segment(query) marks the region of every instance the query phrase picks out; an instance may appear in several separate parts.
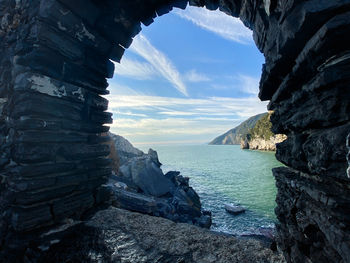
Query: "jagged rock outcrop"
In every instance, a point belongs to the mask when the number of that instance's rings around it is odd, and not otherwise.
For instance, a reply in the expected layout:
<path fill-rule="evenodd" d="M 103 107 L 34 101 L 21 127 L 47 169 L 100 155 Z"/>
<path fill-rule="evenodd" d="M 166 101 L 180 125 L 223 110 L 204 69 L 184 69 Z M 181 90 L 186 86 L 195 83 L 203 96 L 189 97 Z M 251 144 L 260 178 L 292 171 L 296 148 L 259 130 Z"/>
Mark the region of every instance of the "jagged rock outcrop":
<path fill-rule="evenodd" d="M 122 161 L 117 174 L 110 177 L 108 185 L 112 192 L 113 205 L 118 207 L 151 215 L 163 217 L 170 219 L 176 222 L 183 222 L 193 224 L 207 228 L 211 227 L 211 213 L 206 211 L 202 211 L 200 199 L 192 187 L 189 186 L 189 179 L 180 175 L 180 172 L 172 171 L 164 174 L 160 167 L 161 163 L 159 161 L 157 152 L 151 149 L 145 154 L 134 146 L 123 137 L 111 134 L 116 146 Z"/>
<path fill-rule="evenodd" d="M 114 148 L 118 157 L 118 162 L 120 167 L 121 166 L 129 162 L 132 158 L 137 157 L 148 157 L 152 160 L 159 166 L 162 164 L 159 161 L 157 152 L 150 148 L 147 154 L 133 146 L 128 140 L 121 136 L 108 132 L 108 135 L 111 139 L 112 140 L 109 142 L 113 142 L 113 147 L 111 150 L 112 153 Z"/>
<path fill-rule="evenodd" d="M 213 140 L 208 144 L 213 145 L 239 145 L 249 132 L 249 130 L 253 128 L 259 119 L 260 119 L 267 114 L 266 113 L 262 113 L 249 118 L 236 127 L 219 136 Z"/>
<path fill-rule="evenodd" d="M 174 7 L 186 8 L 187 3 L 212 10 L 219 9 L 229 15 L 240 18 L 246 26 L 253 30 L 253 37 L 257 47 L 265 56 L 260 83 L 259 98 L 270 101 L 268 109 L 275 111 L 271 118 L 273 133 L 287 135 L 288 139 L 277 145 L 276 157 L 289 168 L 285 170 L 274 170 L 277 182 L 278 245 L 290 262 L 349 262 L 350 244 L 347 238 L 350 234 L 348 217 L 350 206 L 347 196 L 350 175 L 347 137 L 350 129 L 350 57 L 349 53 L 350 37 L 350 4 L 348 0 L 327 1 L 321 0 L 296 1 L 210 0 L 95 1 L 89 0 L 1 0 L 0 5 L 0 236 L 1 255 L 22 255 L 40 236 L 44 228 L 52 228 L 66 220 L 83 218 L 84 214 L 109 199 L 104 185 L 112 173 L 106 136 L 101 136 L 110 129 L 103 124 L 112 123 L 112 114 L 107 112 L 108 102 L 102 95 L 108 94 L 106 78 L 113 77 L 114 65 L 110 60 L 119 61 L 141 29 L 141 23 L 148 27 L 156 17 L 170 12 Z"/>
<path fill-rule="evenodd" d="M 141 156 L 145 155 L 142 151 L 134 147 L 128 140 L 123 137 L 119 135 L 114 134 L 110 132 L 108 134 L 114 144 L 114 146 L 117 151 L 121 165 L 125 164 L 130 159 L 134 157 Z"/>

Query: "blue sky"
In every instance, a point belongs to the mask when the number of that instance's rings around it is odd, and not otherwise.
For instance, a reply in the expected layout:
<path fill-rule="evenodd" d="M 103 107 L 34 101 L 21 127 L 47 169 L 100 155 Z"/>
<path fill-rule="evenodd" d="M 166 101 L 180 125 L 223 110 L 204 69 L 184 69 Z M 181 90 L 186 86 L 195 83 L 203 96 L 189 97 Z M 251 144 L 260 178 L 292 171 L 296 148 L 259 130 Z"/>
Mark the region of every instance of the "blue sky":
<path fill-rule="evenodd" d="M 234 127 L 247 118 L 256 114 L 266 111 L 266 102 L 260 102 L 257 97 L 261 66 L 264 61 L 263 55 L 256 48 L 252 38 L 252 32 L 243 26 L 239 20 L 228 16 L 220 11 L 209 11 L 205 9 L 196 7 L 187 7 L 186 10 L 175 9 L 170 13 L 158 18 L 148 27 L 144 27 L 139 35 L 135 37 L 132 45 L 125 53 L 120 64 L 116 63 L 115 76 L 109 82 L 110 95 L 106 96 L 109 101 L 109 111 L 113 112 L 114 121 L 110 130 L 125 137 L 135 144 L 153 145 L 158 144 L 201 144 L 209 142 L 215 137 Z"/>

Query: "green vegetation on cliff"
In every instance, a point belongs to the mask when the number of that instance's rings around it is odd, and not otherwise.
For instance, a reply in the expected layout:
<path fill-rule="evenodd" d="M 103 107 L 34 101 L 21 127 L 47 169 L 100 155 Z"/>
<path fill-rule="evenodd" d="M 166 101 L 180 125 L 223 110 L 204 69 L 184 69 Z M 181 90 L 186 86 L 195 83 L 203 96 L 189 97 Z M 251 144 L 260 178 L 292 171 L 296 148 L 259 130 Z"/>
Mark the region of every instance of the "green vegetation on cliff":
<path fill-rule="evenodd" d="M 271 131 L 272 125 L 270 121 L 270 116 L 272 116 L 268 113 L 264 115 L 263 115 L 256 123 L 254 127 L 249 130 L 249 134 L 251 135 L 251 139 L 257 138 L 261 138 L 265 140 L 268 140 L 275 134 Z"/>
<path fill-rule="evenodd" d="M 208 144 L 215 145 L 235 145 L 240 144 L 241 140 L 245 138 L 252 128 L 254 128 L 257 122 L 263 117 L 268 115 L 268 113 L 262 113 L 249 118 L 236 127 L 217 137 Z"/>

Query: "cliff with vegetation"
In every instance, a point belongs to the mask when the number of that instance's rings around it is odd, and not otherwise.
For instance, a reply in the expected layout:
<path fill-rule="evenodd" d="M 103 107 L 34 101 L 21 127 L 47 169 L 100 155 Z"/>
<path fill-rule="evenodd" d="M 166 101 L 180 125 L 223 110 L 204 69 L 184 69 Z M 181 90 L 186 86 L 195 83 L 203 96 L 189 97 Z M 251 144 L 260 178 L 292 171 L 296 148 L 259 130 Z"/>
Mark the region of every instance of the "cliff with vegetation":
<path fill-rule="evenodd" d="M 261 150 L 272 151 L 276 151 L 276 144 L 284 141 L 287 137 L 281 134 L 275 134 L 271 131 L 272 125 L 270 119 L 272 112 L 270 112 L 263 115 L 256 123 L 254 127 L 249 130 L 245 138 L 241 140 L 241 149 Z"/>
<path fill-rule="evenodd" d="M 272 112 L 255 115 L 246 120 L 236 127 L 232 129 L 220 136 L 216 138 L 208 144 L 215 145 L 241 145 L 241 149 L 263 150 L 272 151 L 276 151 L 276 144 L 281 142 L 285 140 L 287 136 L 279 134 L 275 134 L 271 131 L 272 125 L 270 119 Z"/>
<path fill-rule="evenodd" d="M 238 145 L 240 144 L 242 139 L 244 139 L 249 132 L 249 130 L 253 128 L 259 119 L 266 115 L 268 113 L 262 113 L 249 118 L 236 127 L 217 137 L 208 144 L 213 145 Z"/>

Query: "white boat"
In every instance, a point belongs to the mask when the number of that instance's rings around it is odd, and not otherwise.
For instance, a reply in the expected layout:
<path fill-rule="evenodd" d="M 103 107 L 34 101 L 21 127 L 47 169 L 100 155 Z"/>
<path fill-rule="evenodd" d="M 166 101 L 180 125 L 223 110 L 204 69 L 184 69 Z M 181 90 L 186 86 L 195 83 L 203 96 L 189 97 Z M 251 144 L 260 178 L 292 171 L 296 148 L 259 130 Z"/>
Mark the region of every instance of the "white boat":
<path fill-rule="evenodd" d="M 235 215 L 245 212 L 246 210 L 245 208 L 239 205 L 229 204 L 225 204 L 225 209 L 227 212 Z"/>

